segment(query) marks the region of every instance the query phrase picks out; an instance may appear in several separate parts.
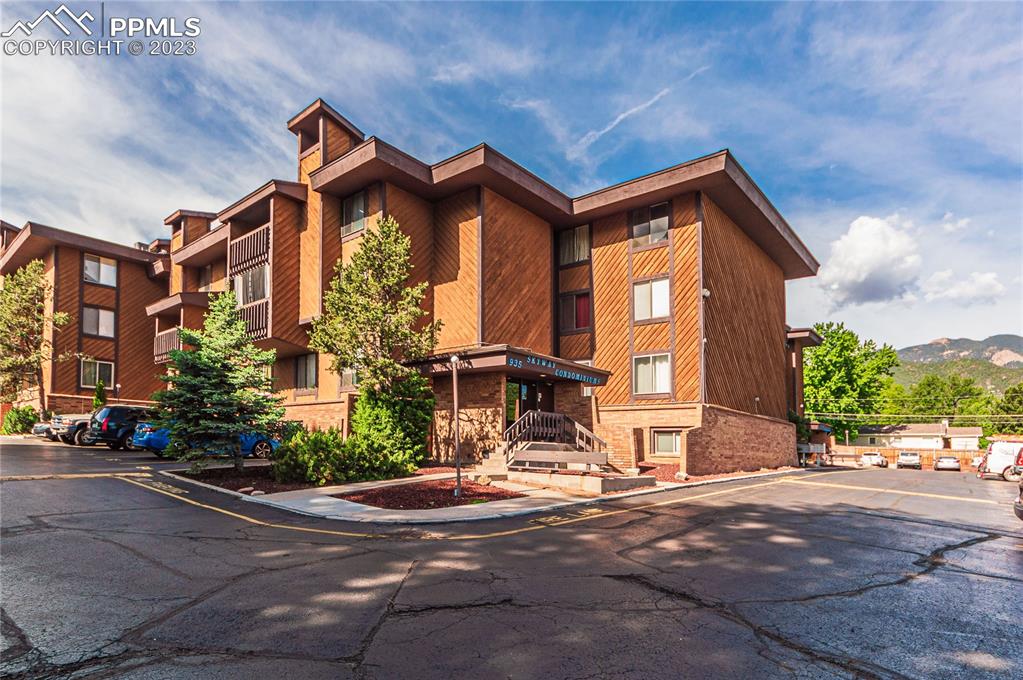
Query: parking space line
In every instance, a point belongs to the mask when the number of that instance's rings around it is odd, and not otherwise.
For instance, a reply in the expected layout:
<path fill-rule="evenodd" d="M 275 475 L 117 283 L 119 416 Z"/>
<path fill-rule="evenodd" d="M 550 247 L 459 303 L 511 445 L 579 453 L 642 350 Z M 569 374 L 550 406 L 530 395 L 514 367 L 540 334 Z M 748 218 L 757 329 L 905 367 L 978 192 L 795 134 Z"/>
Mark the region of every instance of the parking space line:
<path fill-rule="evenodd" d="M 137 477 L 146 478 L 152 476 L 148 473 L 140 472 L 120 472 L 112 473 L 108 472 L 106 473 L 77 473 L 55 474 L 23 475 L 4 476 L 0 478 L 0 482 L 19 481 L 51 480 L 56 479 L 79 479 L 112 478 Z"/>
<path fill-rule="evenodd" d="M 822 482 L 814 482 L 797 479 L 783 478 L 779 483 L 793 484 L 874 492 L 879 493 L 885 493 L 909 496 L 914 496 L 973 503 L 1004 505 L 1008 503 L 987 499 L 983 499 L 932 493 L 908 491 L 888 488 L 868 487 L 864 486 Z"/>

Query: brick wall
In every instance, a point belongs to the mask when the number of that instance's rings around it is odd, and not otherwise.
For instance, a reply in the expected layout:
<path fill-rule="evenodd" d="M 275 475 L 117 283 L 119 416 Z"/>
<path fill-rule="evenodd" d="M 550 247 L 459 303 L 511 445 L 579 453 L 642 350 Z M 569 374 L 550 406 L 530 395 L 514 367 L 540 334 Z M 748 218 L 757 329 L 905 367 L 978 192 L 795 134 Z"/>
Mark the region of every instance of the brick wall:
<path fill-rule="evenodd" d="M 580 383 L 570 382 L 555 382 L 554 387 L 554 410 L 568 416 L 586 428 L 593 430 L 594 415 L 593 410 L 593 397 L 583 397 Z"/>
<path fill-rule="evenodd" d="M 706 404 L 700 407 L 701 414 L 699 426 L 686 431 L 683 435 L 683 453 L 681 466 L 689 475 L 700 475 L 793 465 L 797 464 L 795 426 L 789 422 Z"/>
<path fill-rule="evenodd" d="M 609 457 L 610 462 L 618 468 L 635 468 L 639 461 L 651 459 L 651 429 L 685 430 L 694 426 L 699 422 L 699 404 L 680 404 L 649 406 L 640 405 L 601 407 L 598 403 L 597 410 L 598 421 L 594 429 L 595 433 L 607 442 L 611 450 Z"/>
<path fill-rule="evenodd" d="M 308 429 L 316 429 L 325 430 L 331 427 L 337 427 L 347 436 L 350 432 L 350 414 L 354 408 L 355 392 L 343 395 L 336 401 L 322 402 L 285 404 L 285 419 L 301 421 Z"/>
<path fill-rule="evenodd" d="M 501 441 L 505 427 L 504 412 L 504 400 L 505 380 L 502 374 L 489 373 L 459 375 L 459 422 L 462 462 L 480 459 L 485 451 L 493 451 Z M 452 379 L 442 377 L 434 379 L 433 386 L 436 399 L 431 449 L 433 458 L 450 462 L 454 455 Z"/>

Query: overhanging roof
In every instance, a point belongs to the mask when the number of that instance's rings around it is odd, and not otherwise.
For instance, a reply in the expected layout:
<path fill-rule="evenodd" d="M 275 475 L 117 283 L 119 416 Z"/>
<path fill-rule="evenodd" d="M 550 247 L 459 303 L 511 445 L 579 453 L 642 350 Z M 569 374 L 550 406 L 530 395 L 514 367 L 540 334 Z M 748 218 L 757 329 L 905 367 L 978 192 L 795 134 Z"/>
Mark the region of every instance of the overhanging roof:
<path fill-rule="evenodd" d="M 75 233 L 28 221 L 10 244 L 0 260 L 0 274 L 6 274 L 16 270 L 34 259 L 42 259 L 54 245 L 61 245 L 120 260 L 148 264 L 152 264 L 168 256 L 162 255 L 96 238 Z"/>
<path fill-rule="evenodd" d="M 485 345 L 434 355 L 420 361 L 410 363 L 426 375 L 435 376 L 451 375 L 452 371 L 451 356 L 457 356 L 458 373 L 499 372 L 517 376 L 533 377 L 555 382 L 572 381 L 598 386 L 606 384 L 611 372 L 569 360 L 539 353 L 526 349 L 505 344 L 495 345 Z"/>
<path fill-rule="evenodd" d="M 209 293 L 205 292 L 184 292 L 169 296 L 147 306 L 146 309 L 147 316 L 156 316 L 177 315 L 183 306 L 191 306 L 203 308 L 207 308 L 209 303 Z"/>
<path fill-rule="evenodd" d="M 164 220 L 164 225 L 170 225 L 184 217 L 198 217 L 209 220 L 213 220 L 217 217 L 216 213 L 192 210 L 179 209 L 175 211 Z"/>
<path fill-rule="evenodd" d="M 339 125 L 349 133 L 362 141 L 365 137 L 364 133 L 346 118 L 334 109 L 322 99 L 317 99 L 298 114 L 288 121 L 287 126 L 290 132 L 297 133 L 300 129 L 318 135 L 318 114 L 324 115 Z"/>
<path fill-rule="evenodd" d="M 790 328 L 786 327 L 786 336 L 788 340 L 801 340 L 804 346 L 819 346 L 824 340 L 811 328 Z"/>
<path fill-rule="evenodd" d="M 487 145 L 482 144 L 433 165 L 429 165 L 372 136 L 342 156 L 310 173 L 311 186 L 315 190 L 344 197 L 375 181 L 387 181 L 430 200 L 437 200 L 476 185 L 484 185 L 517 202 L 556 227 L 573 226 L 615 213 L 658 202 L 679 194 L 697 191 L 705 193 L 741 227 L 782 269 L 787 280 L 814 275 L 820 265 L 785 220 L 729 152 L 725 150 L 584 195 L 573 199 Z"/>
<path fill-rule="evenodd" d="M 275 179 L 268 182 L 262 186 L 218 213 L 217 216 L 222 223 L 233 219 L 243 221 L 262 221 L 254 218 L 255 214 L 261 211 L 260 207 L 262 202 L 275 195 L 282 195 L 297 201 L 306 202 L 308 190 L 307 184 Z"/>
<path fill-rule="evenodd" d="M 228 225 L 223 225 L 204 234 L 190 243 L 172 252 L 170 258 L 173 264 L 192 266 L 202 266 L 221 258 L 226 257 L 230 231 Z"/>

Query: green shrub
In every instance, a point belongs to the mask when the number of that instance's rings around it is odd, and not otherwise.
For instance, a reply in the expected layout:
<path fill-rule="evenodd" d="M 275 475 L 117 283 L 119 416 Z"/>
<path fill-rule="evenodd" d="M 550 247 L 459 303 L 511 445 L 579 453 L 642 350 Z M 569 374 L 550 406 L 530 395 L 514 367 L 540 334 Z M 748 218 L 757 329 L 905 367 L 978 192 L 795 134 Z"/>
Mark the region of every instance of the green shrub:
<path fill-rule="evenodd" d="M 15 434 L 21 434 L 30 432 L 34 424 L 39 420 L 37 412 L 30 406 L 24 406 L 22 407 L 14 407 L 6 414 L 0 427 L 0 434 L 12 435 Z"/>
<path fill-rule="evenodd" d="M 386 452 L 393 464 L 404 469 L 407 465 L 418 466 L 426 459 L 429 430 L 432 420 L 435 400 L 426 378 L 418 373 L 414 373 L 394 385 L 391 392 L 379 392 L 369 389 L 361 389 L 351 421 L 353 434 L 374 449 Z"/>
<path fill-rule="evenodd" d="M 385 479 L 411 474 L 416 468 L 415 464 L 395 458 L 384 449 L 369 442 L 365 438 L 354 435 L 346 439 L 338 429 L 332 428 L 326 431 L 296 432 L 278 448 L 273 457 L 272 473 L 275 480 L 282 483 L 298 483 L 307 482 L 319 486 L 349 482 Z"/>

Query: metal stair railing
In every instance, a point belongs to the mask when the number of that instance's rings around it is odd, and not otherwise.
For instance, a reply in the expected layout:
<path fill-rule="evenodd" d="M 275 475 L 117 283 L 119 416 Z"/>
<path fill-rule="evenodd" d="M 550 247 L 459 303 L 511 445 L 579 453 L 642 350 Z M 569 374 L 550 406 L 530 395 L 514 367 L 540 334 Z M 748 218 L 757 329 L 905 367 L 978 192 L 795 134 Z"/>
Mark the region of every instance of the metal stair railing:
<path fill-rule="evenodd" d="M 503 437 L 505 444 L 505 459 L 507 464 L 511 464 L 517 451 L 530 442 L 548 442 L 569 444 L 579 451 L 606 453 L 607 443 L 590 430 L 565 414 L 533 410 L 525 413 L 505 431 Z"/>

